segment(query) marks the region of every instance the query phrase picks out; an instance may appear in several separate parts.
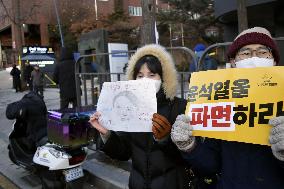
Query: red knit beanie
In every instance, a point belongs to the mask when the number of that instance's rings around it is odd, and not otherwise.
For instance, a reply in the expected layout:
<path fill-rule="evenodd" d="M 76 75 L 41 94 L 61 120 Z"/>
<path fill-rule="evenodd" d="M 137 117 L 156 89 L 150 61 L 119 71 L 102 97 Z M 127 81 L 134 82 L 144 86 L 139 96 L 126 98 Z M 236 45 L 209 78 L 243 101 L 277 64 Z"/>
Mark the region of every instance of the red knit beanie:
<path fill-rule="evenodd" d="M 229 48 L 227 55 L 229 59 L 233 58 L 234 59 L 239 49 L 240 49 L 244 46 L 252 44 L 261 44 L 266 46 L 272 49 L 272 53 L 276 64 L 279 64 L 280 58 L 279 51 L 277 46 L 275 42 L 272 38 L 270 33 L 267 29 L 260 27 L 255 27 L 243 31 L 235 38 L 233 42 Z"/>

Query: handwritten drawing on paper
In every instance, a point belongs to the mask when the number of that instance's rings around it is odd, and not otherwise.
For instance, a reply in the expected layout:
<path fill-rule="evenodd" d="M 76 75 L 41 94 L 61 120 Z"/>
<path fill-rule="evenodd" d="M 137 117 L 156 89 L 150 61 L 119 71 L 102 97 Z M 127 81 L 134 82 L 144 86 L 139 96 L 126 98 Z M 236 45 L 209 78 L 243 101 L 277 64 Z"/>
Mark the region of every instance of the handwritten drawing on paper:
<path fill-rule="evenodd" d="M 134 80 L 128 81 L 106 82 L 104 83 L 98 102 L 97 107 L 97 111 L 101 112 L 101 117 L 99 121 L 105 127 L 111 130 L 117 131 L 136 132 L 151 132 L 152 122 L 152 115 L 157 112 L 157 106 L 155 85 L 154 82 L 150 80 Z"/>

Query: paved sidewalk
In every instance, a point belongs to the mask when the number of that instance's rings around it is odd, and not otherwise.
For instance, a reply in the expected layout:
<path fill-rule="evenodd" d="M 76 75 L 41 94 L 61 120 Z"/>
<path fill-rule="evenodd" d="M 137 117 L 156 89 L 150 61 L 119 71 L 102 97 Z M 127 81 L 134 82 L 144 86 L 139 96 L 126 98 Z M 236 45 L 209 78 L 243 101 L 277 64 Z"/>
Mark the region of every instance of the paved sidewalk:
<path fill-rule="evenodd" d="M 23 188 L 27 188 L 27 184 L 22 181 L 17 177 L 26 177 L 28 173 L 24 169 L 20 168 L 15 168 L 15 165 L 12 164 L 8 158 L 8 152 L 6 148 L 8 144 L 8 136 L 10 132 L 13 121 L 6 119 L 5 112 L 7 104 L 21 99 L 28 91 L 17 93 L 12 88 L 12 79 L 9 74 L 9 70 L 0 70 L 0 123 L 1 127 L 0 132 L 0 155 L 1 159 L 7 158 L 0 163 L 0 172 L 14 182 L 18 187 Z M 106 156 L 101 152 L 89 150 L 89 155 L 87 161 L 86 160 L 82 167 L 90 173 L 87 183 L 88 182 L 92 184 L 97 188 L 106 189 L 128 189 L 128 180 L 129 176 L 130 162 L 120 162 L 112 160 Z M 59 109 L 59 90 L 55 88 L 47 88 L 44 92 L 44 100 L 46 104 L 48 110 L 54 110 Z M 40 187 L 32 187 L 34 189 L 36 189 Z"/>
<path fill-rule="evenodd" d="M 131 162 L 130 161 L 126 162 L 116 161 L 109 158 L 102 152 L 98 151 L 95 152 L 90 152 L 90 156 L 89 154 L 87 161 L 83 164 L 83 169 L 87 170 L 92 175 L 92 179 L 89 179 L 89 183 L 90 183 L 99 188 L 108 189 L 128 189 L 128 181 L 130 173 L 129 174 Z"/>

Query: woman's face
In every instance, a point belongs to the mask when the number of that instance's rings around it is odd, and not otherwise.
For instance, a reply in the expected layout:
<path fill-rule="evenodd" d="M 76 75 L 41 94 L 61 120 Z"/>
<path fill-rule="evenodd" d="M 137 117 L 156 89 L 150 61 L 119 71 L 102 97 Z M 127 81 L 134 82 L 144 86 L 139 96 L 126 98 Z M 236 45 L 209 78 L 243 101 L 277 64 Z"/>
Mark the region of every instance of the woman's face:
<path fill-rule="evenodd" d="M 142 65 L 140 69 L 138 74 L 137 75 L 136 79 L 141 79 L 145 77 L 146 78 L 157 80 L 161 80 L 161 78 L 159 74 L 157 73 L 152 73 L 149 69 L 146 63 Z"/>

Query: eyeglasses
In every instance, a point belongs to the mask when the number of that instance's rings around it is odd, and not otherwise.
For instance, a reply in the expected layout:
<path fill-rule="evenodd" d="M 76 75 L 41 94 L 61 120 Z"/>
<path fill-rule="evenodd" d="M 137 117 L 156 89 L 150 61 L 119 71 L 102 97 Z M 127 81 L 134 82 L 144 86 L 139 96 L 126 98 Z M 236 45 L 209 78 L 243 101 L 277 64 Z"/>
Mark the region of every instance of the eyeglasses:
<path fill-rule="evenodd" d="M 250 58 L 253 56 L 253 52 L 255 52 L 255 55 L 260 58 L 272 58 L 272 53 L 270 48 L 266 47 L 260 47 L 258 48 L 254 50 L 255 49 L 246 48 L 242 48 L 238 51 L 237 56 L 237 58 L 241 60 L 245 59 Z"/>

